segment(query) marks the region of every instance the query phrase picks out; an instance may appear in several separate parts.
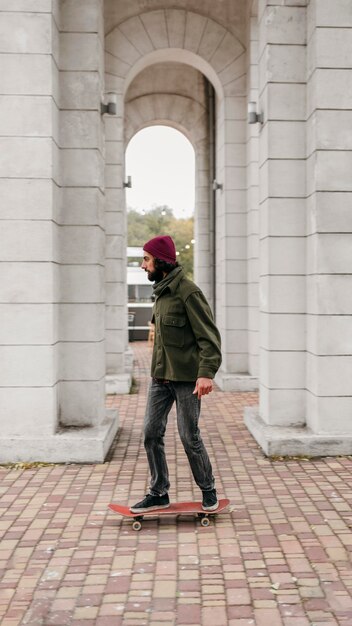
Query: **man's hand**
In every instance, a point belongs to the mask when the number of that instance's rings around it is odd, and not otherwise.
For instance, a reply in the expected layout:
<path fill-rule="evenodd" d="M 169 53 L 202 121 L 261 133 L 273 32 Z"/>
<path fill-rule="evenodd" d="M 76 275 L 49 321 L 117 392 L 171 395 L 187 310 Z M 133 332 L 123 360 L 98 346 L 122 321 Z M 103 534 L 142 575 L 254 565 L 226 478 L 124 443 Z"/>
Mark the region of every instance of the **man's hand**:
<path fill-rule="evenodd" d="M 201 396 L 209 394 L 213 389 L 213 383 L 212 379 L 203 377 L 197 379 L 195 388 L 193 392 L 193 394 L 197 394 L 200 400 Z"/>

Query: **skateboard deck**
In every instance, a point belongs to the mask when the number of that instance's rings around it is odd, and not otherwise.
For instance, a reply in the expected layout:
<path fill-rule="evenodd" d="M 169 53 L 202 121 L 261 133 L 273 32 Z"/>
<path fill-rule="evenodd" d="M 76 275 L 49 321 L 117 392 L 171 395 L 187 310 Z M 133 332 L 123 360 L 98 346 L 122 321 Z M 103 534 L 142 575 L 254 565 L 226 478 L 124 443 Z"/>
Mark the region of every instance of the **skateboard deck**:
<path fill-rule="evenodd" d="M 175 516 L 189 514 L 197 515 L 200 519 L 201 526 L 209 526 L 210 522 L 210 516 L 214 516 L 220 513 L 229 505 L 230 501 L 227 499 L 219 499 L 219 507 L 213 511 L 204 511 L 201 502 L 185 502 L 171 503 L 168 508 L 161 508 L 139 513 L 131 512 L 129 507 L 111 503 L 107 506 L 113 511 L 124 517 L 130 518 L 134 520 L 132 526 L 134 530 L 140 530 L 142 526 L 142 522 L 145 517 L 155 517 L 171 515 Z"/>

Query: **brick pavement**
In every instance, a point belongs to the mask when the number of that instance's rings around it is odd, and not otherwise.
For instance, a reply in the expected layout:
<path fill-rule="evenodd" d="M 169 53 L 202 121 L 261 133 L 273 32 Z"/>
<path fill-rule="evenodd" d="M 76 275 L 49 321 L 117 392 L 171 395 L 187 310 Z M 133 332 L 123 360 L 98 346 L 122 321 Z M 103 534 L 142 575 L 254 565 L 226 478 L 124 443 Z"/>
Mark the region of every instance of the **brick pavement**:
<path fill-rule="evenodd" d="M 213 461 L 219 494 L 230 497 L 234 510 L 230 513 L 224 513 L 208 528 L 202 528 L 194 518 L 147 520 L 141 532 L 132 531 L 130 524 L 108 510 L 109 501 L 128 503 L 135 501 L 147 491 L 147 466 L 142 444 L 141 432 L 149 370 L 150 349 L 143 343 L 135 343 L 135 376 L 138 382 L 138 394 L 107 398 L 108 406 L 119 407 L 122 429 L 107 463 L 94 465 L 52 465 L 27 469 L 0 467 L 0 566 L 1 570 L 0 601 L 1 626 L 214 626 L 333 626 L 352 623 L 352 565 L 351 458 L 267 460 L 242 423 L 243 406 L 258 403 L 256 394 L 214 392 L 203 401 L 202 432 Z M 171 479 L 171 497 L 178 500 L 198 498 L 171 413 L 167 437 L 167 449 Z"/>

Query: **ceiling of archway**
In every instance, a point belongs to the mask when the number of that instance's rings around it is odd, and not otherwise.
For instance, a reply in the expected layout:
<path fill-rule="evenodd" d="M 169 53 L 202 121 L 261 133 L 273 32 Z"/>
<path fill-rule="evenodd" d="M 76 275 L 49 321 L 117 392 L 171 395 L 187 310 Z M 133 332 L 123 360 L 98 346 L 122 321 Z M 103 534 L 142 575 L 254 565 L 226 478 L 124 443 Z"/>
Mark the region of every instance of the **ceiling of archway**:
<path fill-rule="evenodd" d="M 127 144 L 131 137 L 142 128 L 151 124 L 167 124 L 184 132 L 194 146 L 205 139 L 207 122 L 205 84 L 204 77 L 197 69 L 178 63 L 159 63 L 145 69 L 132 82 L 126 94 L 125 101 L 125 143 Z"/>
<path fill-rule="evenodd" d="M 113 28 L 105 38 L 105 66 L 108 89 L 116 89 L 118 93 L 125 92 L 136 76 L 148 66 L 160 62 L 174 61 L 190 65 L 202 72 L 213 85 L 218 97 L 243 95 L 245 87 L 245 45 L 225 27 L 210 17 L 178 8 L 169 9 L 165 8 L 146 11 L 132 17 L 127 18 Z"/>
<path fill-rule="evenodd" d="M 245 31 L 249 5 L 252 3 L 248 0 L 127 0 L 105 0 L 104 7 L 105 33 L 108 34 L 119 24 L 127 19 L 138 15 L 142 13 L 159 9 L 184 9 L 212 19 L 222 25 L 229 31 L 243 44 L 245 43 Z"/>
<path fill-rule="evenodd" d="M 196 69 L 177 62 L 166 62 L 164 63 L 157 63 L 143 70 L 134 80 L 130 86 L 126 94 L 125 101 L 128 102 L 143 95 L 162 93 L 175 94 L 181 95 L 195 99 L 200 102 L 204 102 L 204 76 Z"/>

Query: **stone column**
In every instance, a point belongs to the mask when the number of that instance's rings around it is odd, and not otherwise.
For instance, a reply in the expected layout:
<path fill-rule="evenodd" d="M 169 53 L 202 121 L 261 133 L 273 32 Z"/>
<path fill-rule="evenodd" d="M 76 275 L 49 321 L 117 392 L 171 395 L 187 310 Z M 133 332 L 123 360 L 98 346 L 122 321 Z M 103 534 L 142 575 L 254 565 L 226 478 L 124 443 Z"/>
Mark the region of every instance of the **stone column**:
<path fill-rule="evenodd" d="M 307 134 L 308 138 L 307 155 L 307 193 L 308 197 L 307 244 L 308 253 L 307 274 L 307 424 L 321 444 L 316 448 L 324 453 L 352 454 L 352 316 L 352 275 L 352 214 L 351 210 L 352 192 L 352 18 L 351 3 L 340 0 L 330 3 L 326 0 L 312 0 L 309 5 L 308 16 L 308 61 Z"/>
<path fill-rule="evenodd" d="M 305 141 L 306 53 L 306 1 L 302 0 L 282 6 L 281 0 L 261 0 L 258 11 L 259 35 L 259 108 L 264 117 L 259 136 L 260 264 L 260 416 L 252 410 L 247 412 L 247 424 L 266 451 L 273 450 L 267 444 L 267 437 L 280 437 L 285 426 L 300 426 L 305 424 L 306 414 L 306 355 L 305 351 L 306 271 L 305 209 L 306 205 Z"/>
<path fill-rule="evenodd" d="M 100 107 L 100 78 L 102 74 L 102 3 L 98 0 L 89 1 L 90 11 L 82 11 L 82 4 L 71 1 L 62 3 L 45 1 L 24 3 L 15 1 L 1 4 L 1 125 L 0 171 L 2 258 L 0 284 L 1 348 L 0 371 L 1 461 L 103 461 L 118 427 L 115 411 L 106 419 L 105 402 L 104 294 L 104 250 L 102 165 Z"/>
<path fill-rule="evenodd" d="M 89 12 L 69 1 L 61 4 L 60 25 L 60 110 L 59 124 L 61 200 L 59 217 L 60 227 L 60 298 L 61 302 L 59 319 L 61 380 L 60 387 L 60 423 L 65 426 L 90 425 L 101 422 L 105 415 L 104 401 L 105 367 L 104 322 L 104 230 L 102 128 L 100 110 L 102 59 L 102 43 L 99 32 L 100 1 L 90 2 Z"/>
<path fill-rule="evenodd" d="M 210 218 L 210 200 L 209 191 L 210 187 L 209 182 L 210 178 L 209 165 L 209 143 L 206 125 L 204 123 L 204 131 L 205 137 L 198 141 L 195 148 L 196 158 L 196 176 L 194 227 L 194 236 L 195 240 L 194 251 L 194 279 L 196 283 L 202 290 L 212 308 L 214 307 L 214 301 L 212 267 L 212 235 L 210 227 L 212 221 Z"/>
<path fill-rule="evenodd" d="M 123 185 L 125 178 L 123 124 L 123 96 L 118 94 L 117 115 L 110 118 L 105 115 L 106 151 L 105 176 L 106 210 L 106 265 L 105 269 L 106 311 L 106 359 L 107 365 L 106 388 L 108 393 L 128 393 L 131 385 L 131 374 L 128 370 L 128 362 L 132 363 L 132 355 L 128 353 L 127 306 L 127 221 L 125 192 Z M 107 91 L 114 91 L 115 77 L 107 76 Z"/>
<path fill-rule="evenodd" d="M 124 81 L 123 76 L 127 66 L 125 62 L 120 62 L 117 58 L 120 48 L 124 56 L 132 47 L 121 32 L 113 32 L 104 40 L 105 54 L 105 92 L 115 93 L 117 100 L 116 116 L 104 116 L 105 143 L 106 155 L 104 174 L 105 180 L 106 208 L 106 256 L 105 279 L 106 303 L 106 388 L 108 393 L 128 393 L 131 387 L 133 355 L 128 345 L 127 236 L 126 194 L 123 185 L 125 178 L 125 158 L 126 138 L 124 134 L 124 97 L 123 93 Z"/>
<path fill-rule="evenodd" d="M 0 451 L 0 462 L 28 459 L 35 448 L 35 438 L 38 434 L 51 437 L 57 426 L 57 396 L 59 375 L 57 363 L 58 349 L 57 306 L 58 250 L 57 243 L 58 229 L 55 219 L 55 193 L 57 173 L 57 147 L 55 137 L 55 98 L 57 93 L 58 75 L 55 67 L 56 47 L 55 26 L 52 22 L 50 1 L 29 2 L 25 9 L 23 2 L 9 0 L 1 3 L 0 20 L 0 192 L 1 243 L 0 248 Z"/>
<path fill-rule="evenodd" d="M 248 332 L 248 371 L 253 377 L 258 378 L 259 372 L 259 135 L 261 128 L 260 123 L 252 124 L 247 124 L 247 145 L 246 156 L 247 178 L 247 214 L 242 214 L 247 224 L 247 268 Z M 249 36 L 247 52 L 247 101 L 258 103 L 259 97 L 258 72 L 258 50 L 259 46 L 258 35 L 258 21 L 257 16 L 249 16 Z"/>
<path fill-rule="evenodd" d="M 60 45 L 60 114 L 59 123 L 61 200 L 59 216 L 60 228 L 60 307 L 59 314 L 60 352 L 60 390 L 59 399 L 60 425 L 103 429 L 100 436 L 109 438 L 117 426 L 116 415 L 106 420 L 105 397 L 105 379 L 106 367 L 105 344 L 105 248 L 104 183 L 104 151 L 103 128 L 100 108 L 103 90 L 104 60 L 103 0 L 90 0 L 84 3 L 73 0 L 59 3 Z"/>
<path fill-rule="evenodd" d="M 205 295 L 213 312 L 215 301 L 215 276 L 214 265 L 215 261 L 214 246 L 214 213 L 212 183 L 214 162 L 215 138 L 214 118 L 215 114 L 215 93 L 213 87 L 205 77 L 198 78 L 198 98 L 204 110 L 203 114 L 196 118 L 196 124 L 189 119 L 187 126 L 195 151 L 195 200 L 194 223 L 194 279 Z"/>
<path fill-rule="evenodd" d="M 216 308 L 217 320 L 222 335 L 223 353 L 223 360 L 221 368 L 216 377 L 216 381 L 224 391 L 257 389 L 257 379 L 249 374 L 248 343 L 248 305 L 247 282 L 247 224 L 246 213 L 247 209 L 246 184 L 246 122 L 245 80 L 241 77 L 232 84 L 219 107 L 217 133 L 217 179 L 224 187 L 216 192 L 216 222 L 217 244 L 216 264 L 217 268 L 217 304 Z M 244 58 L 241 59 L 243 75 L 244 73 Z"/>

